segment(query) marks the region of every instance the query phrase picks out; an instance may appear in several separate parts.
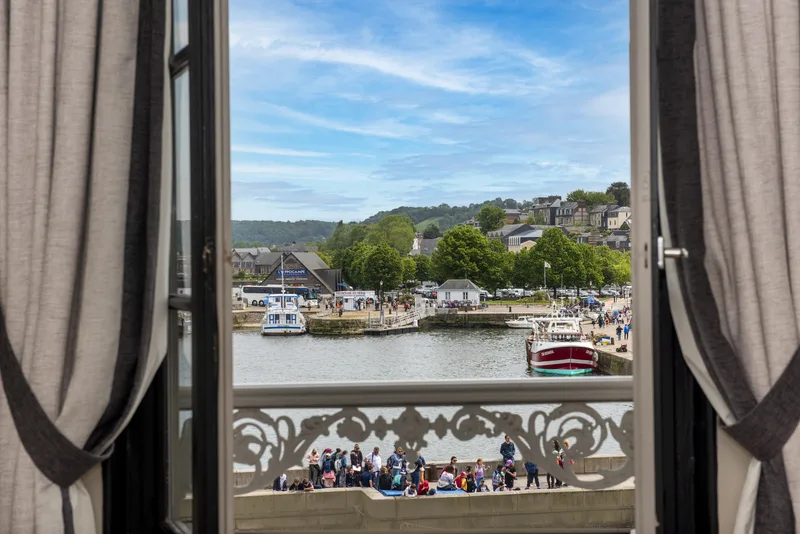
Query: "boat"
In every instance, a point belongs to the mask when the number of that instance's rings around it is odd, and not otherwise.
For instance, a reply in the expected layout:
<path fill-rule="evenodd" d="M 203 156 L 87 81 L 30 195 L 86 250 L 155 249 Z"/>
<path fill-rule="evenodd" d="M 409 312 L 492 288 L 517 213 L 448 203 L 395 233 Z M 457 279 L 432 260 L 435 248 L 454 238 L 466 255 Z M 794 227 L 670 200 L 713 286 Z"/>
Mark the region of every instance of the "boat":
<path fill-rule="evenodd" d="M 530 335 L 526 341 L 526 353 L 528 366 L 538 373 L 550 375 L 571 376 L 591 374 L 597 369 L 598 361 L 598 354 L 591 342 L 582 331 L 579 317 L 565 317 L 555 311 L 547 317 L 536 318 Z"/>
<path fill-rule="evenodd" d="M 305 316 L 300 312 L 300 295 L 286 292 L 282 274 L 281 281 L 281 293 L 267 296 L 265 304 L 266 310 L 261 322 L 261 335 L 300 335 L 306 333 L 307 329 Z M 281 256 L 281 271 L 283 274 L 283 256 Z"/>
<path fill-rule="evenodd" d="M 301 313 L 299 303 L 299 295 L 288 293 L 284 292 L 280 294 L 271 295 L 267 297 L 266 310 L 261 322 L 261 329 L 262 335 L 298 335 L 306 333 L 307 329 L 305 316 Z"/>
<path fill-rule="evenodd" d="M 530 329 L 534 326 L 535 316 L 521 316 L 515 319 L 505 321 L 506 325 L 511 328 L 522 329 Z"/>

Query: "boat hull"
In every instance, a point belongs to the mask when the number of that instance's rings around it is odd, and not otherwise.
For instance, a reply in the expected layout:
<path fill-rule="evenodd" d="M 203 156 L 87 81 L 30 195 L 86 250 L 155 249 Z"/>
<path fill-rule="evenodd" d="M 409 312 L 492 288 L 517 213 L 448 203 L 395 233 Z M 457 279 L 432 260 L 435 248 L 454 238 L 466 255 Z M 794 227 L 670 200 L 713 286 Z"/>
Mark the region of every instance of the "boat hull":
<path fill-rule="evenodd" d="M 585 344 L 544 344 L 536 347 L 528 346 L 527 355 L 528 364 L 536 373 L 564 376 L 573 376 L 585 374 L 592 374 L 597 368 L 597 353 L 591 345 Z"/>
<path fill-rule="evenodd" d="M 263 336 L 278 336 L 297 335 L 301 335 L 306 333 L 305 325 L 261 325 L 261 332 Z"/>

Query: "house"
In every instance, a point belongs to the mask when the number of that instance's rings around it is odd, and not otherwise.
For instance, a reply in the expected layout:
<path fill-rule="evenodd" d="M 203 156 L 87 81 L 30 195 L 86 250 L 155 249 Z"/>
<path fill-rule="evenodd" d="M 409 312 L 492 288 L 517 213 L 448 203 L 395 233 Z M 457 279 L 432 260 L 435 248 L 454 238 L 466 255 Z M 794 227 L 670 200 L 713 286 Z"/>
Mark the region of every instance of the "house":
<path fill-rule="evenodd" d="M 608 213 L 612 210 L 618 208 L 618 205 L 606 204 L 594 206 L 591 208 L 589 218 L 590 216 L 589 225 L 601 230 L 608 230 Z"/>
<path fill-rule="evenodd" d="M 480 299 L 481 289 L 468 279 L 450 279 L 437 288 L 437 303 L 440 307 L 445 303 L 466 301 L 475 306 L 480 305 Z"/>
<path fill-rule="evenodd" d="M 496 239 L 501 240 L 506 244 L 508 236 L 533 229 L 533 226 L 525 223 L 517 223 L 515 224 L 505 224 L 502 228 L 487 233 L 487 237 L 490 239 Z"/>
<path fill-rule="evenodd" d="M 589 210 L 585 200 L 581 200 L 574 202 L 563 202 L 562 200 L 556 208 L 555 219 L 555 224 L 561 226 L 584 226 L 589 224 Z"/>
<path fill-rule="evenodd" d="M 606 236 L 600 237 L 595 244 L 598 246 L 607 246 L 612 249 L 616 250 L 627 251 L 631 249 L 630 232 L 618 231 Z"/>
<path fill-rule="evenodd" d="M 505 220 L 506 224 L 511 224 L 518 223 L 522 218 L 523 213 L 518 209 L 504 209 L 505 216 Z"/>
<path fill-rule="evenodd" d="M 631 207 L 622 206 L 611 210 L 608 213 L 608 225 L 607 229 L 612 231 L 620 229 L 623 225 L 631 216 Z"/>
<path fill-rule="evenodd" d="M 409 252 L 409 256 L 424 255 L 431 257 L 437 246 L 441 238 L 437 238 L 429 239 L 422 238 L 417 241 L 417 246 Z"/>
<path fill-rule="evenodd" d="M 331 269 L 316 252 L 263 252 L 258 255 L 255 264 L 255 273 L 266 275 L 261 284 L 280 284 L 282 281 L 288 285 L 297 285 L 316 289 L 318 293 L 331 295 L 341 287 L 342 281 L 341 269 Z"/>
<path fill-rule="evenodd" d="M 253 247 L 251 248 L 233 248 L 231 251 L 231 257 L 232 267 L 234 271 L 244 271 L 250 273 L 254 273 L 256 259 L 261 252 L 269 252 L 270 249 L 266 247 Z"/>
<path fill-rule="evenodd" d="M 533 205 L 549 205 L 556 201 L 562 200 L 562 197 L 559 195 L 548 195 L 550 196 L 536 197 L 531 201 Z"/>
<path fill-rule="evenodd" d="M 546 230 L 555 226 L 543 225 L 516 224 L 512 225 L 507 225 L 498 230 L 488 233 L 487 238 L 492 239 L 501 240 L 509 251 L 516 252 L 524 248 L 530 248 L 536 240 L 538 240 Z M 568 233 L 563 227 L 559 227 L 566 235 Z M 522 246 L 530 241 L 530 245 Z"/>
<path fill-rule="evenodd" d="M 480 228 L 480 224 L 474 216 L 461 224 L 464 225 L 471 226 L 475 228 Z"/>
<path fill-rule="evenodd" d="M 540 228 L 532 228 L 532 229 L 516 233 L 510 236 L 506 239 L 506 247 L 509 252 L 518 252 L 524 249 L 530 248 L 535 245 L 535 243 L 543 234 L 544 230 Z"/>

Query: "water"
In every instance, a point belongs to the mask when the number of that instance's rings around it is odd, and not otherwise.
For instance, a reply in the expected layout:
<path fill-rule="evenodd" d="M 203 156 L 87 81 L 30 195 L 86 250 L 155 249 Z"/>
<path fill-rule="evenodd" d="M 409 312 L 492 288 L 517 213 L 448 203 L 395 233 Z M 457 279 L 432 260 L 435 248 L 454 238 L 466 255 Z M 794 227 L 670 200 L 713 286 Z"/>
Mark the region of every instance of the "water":
<path fill-rule="evenodd" d="M 528 375 L 524 354 L 524 331 L 507 329 L 440 329 L 431 331 L 390 336 L 324 337 L 306 335 L 293 337 L 262 337 L 258 331 L 235 332 L 233 336 L 234 378 L 235 385 L 249 385 L 298 382 L 329 382 L 383 380 L 429 380 L 434 388 L 440 380 L 477 378 L 482 379 L 527 377 L 531 380 L 545 380 L 549 378 Z M 453 455 L 466 459 L 499 457 L 499 448 L 502 437 L 477 437 L 463 442 L 449 432 L 441 439 L 432 430 L 424 437 L 428 445 L 420 451 L 428 460 L 444 460 Z M 598 403 L 590 405 L 602 417 L 608 417 L 618 423 L 625 411 L 632 407 L 632 403 Z M 286 409 L 269 413 L 273 418 L 286 415 L 297 425 L 304 419 L 314 415 L 330 414 L 336 410 Z M 390 432 L 381 439 L 373 436 L 361 443 L 361 449 L 366 453 L 378 445 L 386 458 L 392 450 L 397 436 Z M 490 406 L 491 411 L 506 411 L 520 415 L 526 423 L 532 411 L 543 410 L 549 414 L 557 405 L 515 406 Z M 321 451 L 326 447 L 351 449 L 352 443 L 337 437 L 335 424 L 329 436 L 320 438 L 309 444 Z M 372 408 L 363 410 L 372 420 L 381 414 L 389 423 L 403 412 L 403 408 Z M 460 407 L 419 408 L 420 413 L 433 422 L 440 413 L 450 419 Z M 611 437 L 598 448 L 598 454 L 620 454 L 619 445 Z M 190 350 L 191 336 L 182 340 L 184 355 Z M 183 377 L 188 380 L 188 370 Z"/>

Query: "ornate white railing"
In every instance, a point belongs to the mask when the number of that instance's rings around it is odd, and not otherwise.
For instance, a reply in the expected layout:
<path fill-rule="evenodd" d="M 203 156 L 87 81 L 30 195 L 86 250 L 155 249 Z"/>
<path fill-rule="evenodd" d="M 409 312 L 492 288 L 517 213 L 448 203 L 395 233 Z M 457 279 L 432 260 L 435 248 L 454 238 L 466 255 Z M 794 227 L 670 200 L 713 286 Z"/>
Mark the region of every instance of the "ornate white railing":
<path fill-rule="evenodd" d="M 304 457 L 316 439 L 334 431 L 339 437 L 355 443 L 364 442 L 373 435 L 381 439 L 390 432 L 398 436 L 396 444 L 406 449 L 408 461 L 416 461 L 416 453 L 427 446 L 426 435 L 432 432 L 441 438 L 450 432 L 457 440 L 466 441 L 480 436 L 493 437 L 509 434 L 523 458 L 534 461 L 545 472 L 558 472 L 565 483 L 588 489 L 603 489 L 624 482 L 633 476 L 633 410 L 626 410 L 619 421 L 603 416 L 589 403 L 631 402 L 633 398 L 633 377 L 582 377 L 529 379 L 440 381 L 435 383 L 415 382 L 378 382 L 283 384 L 236 387 L 234 391 L 234 462 L 254 471 L 248 485 L 234 488 L 237 495 L 271 486 L 272 480 L 291 467 L 302 465 Z M 552 441 L 570 439 L 569 457 L 577 461 L 597 454 L 608 438 L 617 442 L 628 461 L 618 469 L 601 470 L 594 474 L 583 476 L 572 472 L 567 461 L 562 471 L 551 451 Z M 543 405 L 558 405 L 549 411 L 537 408 L 525 419 L 517 413 L 492 410 L 495 405 Z M 286 409 L 334 409 L 335 413 L 308 416 L 297 422 L 279 412 Z M 417 409 L 436 406 L 459 407 L 451 418 L 439 415 L 432 420 Z M 381 415 L 371 418 L 361 408 L 405 408 L 398 417 L 387 420 Z M 189 393 L 181 391 L 181 406 L 189 409 Z"/>

